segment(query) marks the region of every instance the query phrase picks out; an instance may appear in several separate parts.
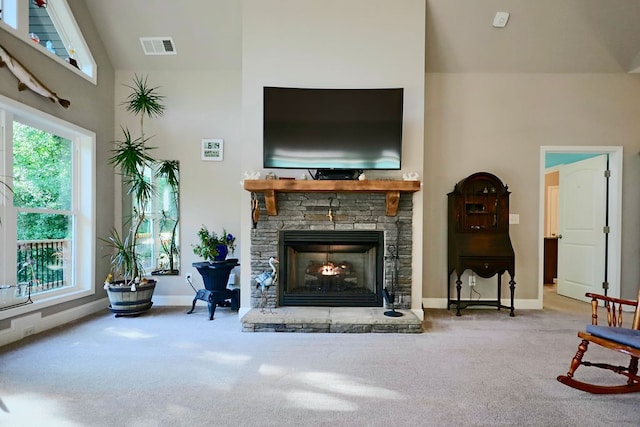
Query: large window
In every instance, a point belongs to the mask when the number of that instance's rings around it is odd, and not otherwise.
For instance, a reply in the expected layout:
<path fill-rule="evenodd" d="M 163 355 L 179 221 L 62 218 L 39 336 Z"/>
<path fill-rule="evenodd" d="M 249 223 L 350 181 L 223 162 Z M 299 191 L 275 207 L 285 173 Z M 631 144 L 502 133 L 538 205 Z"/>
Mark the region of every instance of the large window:
<path fill-rule="evenodd" d="M 73 187 L 72 174 L 73 157 L 72 152 L 73 144 L 70 140 L 14 120 L 13 125 L 13 202 L 16 213 L 17 251 L 17 283 L 32 286 L 28 290 L 32 293 L 71 285 L 74 221 L 75 214 L 73 208 L 72 191 Z"/>
<path fill-rule="evenodd" d="M 1 311 L 5 307 L 30 301 L 46 305 L 93 293 L 95 241 L 94 212 L 94 153 L 95 137 L 92 133 L 7 99 L 0 97 L 0 121 L 4 132 L 0 178 L 13 189 L 1 191 L 0 234 L 2 249 L 0 260 L 0 319 L 6 313 L 14 314 L 14 309 Z"/>

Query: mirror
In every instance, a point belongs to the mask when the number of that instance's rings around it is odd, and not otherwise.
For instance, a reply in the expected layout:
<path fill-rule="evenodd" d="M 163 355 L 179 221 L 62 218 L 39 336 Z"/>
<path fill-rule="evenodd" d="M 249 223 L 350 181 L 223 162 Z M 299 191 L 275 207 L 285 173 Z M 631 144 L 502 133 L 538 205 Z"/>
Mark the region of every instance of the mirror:
<path fill-rule="evenodd" d="M 145 169 L 145 175 L 154 189 L 151 201 L 143 222 L 138 231 L 138 252 L 143 258 L 143 264 L 146 274 L 157 275 L 180 275 L 179 228 L 180 213 L 179 198 L 179 162 L 175 160 L 162 160 Z M 127 198 L 127 203 L 123 203 L 123 218 L 126 226 L 132 215 L 132 205 L 131 200 Z"/>

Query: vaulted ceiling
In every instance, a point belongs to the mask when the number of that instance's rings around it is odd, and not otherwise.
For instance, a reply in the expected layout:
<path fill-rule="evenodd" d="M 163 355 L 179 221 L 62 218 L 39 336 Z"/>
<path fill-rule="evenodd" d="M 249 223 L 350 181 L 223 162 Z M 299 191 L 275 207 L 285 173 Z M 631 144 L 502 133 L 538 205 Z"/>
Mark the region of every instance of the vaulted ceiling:
<path fill-rule="evenodd" d="M 640 0 L 426 0 L 426 72 L 489 73 L 613 73 L 640 72 Z M 192 0 L 181 2 L 173 0 L 85 0 L 113 63 L 117 70 L 185 70 L 241 67 L 242 31 L 242 0 Z M 139 37 L 171 36 L 175 43 L 177 56 L 144 56 Z M 510 12 L 506 28 L 494 28 L 491 23 L 497 11 Z"/>

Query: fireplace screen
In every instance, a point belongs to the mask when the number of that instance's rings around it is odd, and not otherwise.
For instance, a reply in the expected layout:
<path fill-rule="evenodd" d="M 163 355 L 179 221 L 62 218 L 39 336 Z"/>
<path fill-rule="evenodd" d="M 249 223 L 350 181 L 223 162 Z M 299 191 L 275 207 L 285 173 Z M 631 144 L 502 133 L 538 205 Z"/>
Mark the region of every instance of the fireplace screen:
<path fill-rule="evenodd" d="M 382 258 L 382 232 L 334 231 L 283 231 L 281 237 L 281 270 L 282 274 L 280 298 L 281 305 L 346 306 L 381 306 Z"/>

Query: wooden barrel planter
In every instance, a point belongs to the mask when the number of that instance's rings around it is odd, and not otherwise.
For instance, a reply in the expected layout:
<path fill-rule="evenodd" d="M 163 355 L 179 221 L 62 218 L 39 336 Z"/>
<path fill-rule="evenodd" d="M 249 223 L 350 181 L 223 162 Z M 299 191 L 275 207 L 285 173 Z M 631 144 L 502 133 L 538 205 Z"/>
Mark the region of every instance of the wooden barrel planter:
<path fill-rule="evenodd" d="M 152 298 L 156 283 L 156 280 L 148 280 L 146 283 L 137 285 L 135 291 L 131 291 L 131 286 L 125 286 L 121 284 L 123 282 L 115 282 L 109 285 L 106 290 L 109 297 L 110 303 L 109 310 L 117 316 L 136 316 L 150 309 L 152 305 Z"/>

